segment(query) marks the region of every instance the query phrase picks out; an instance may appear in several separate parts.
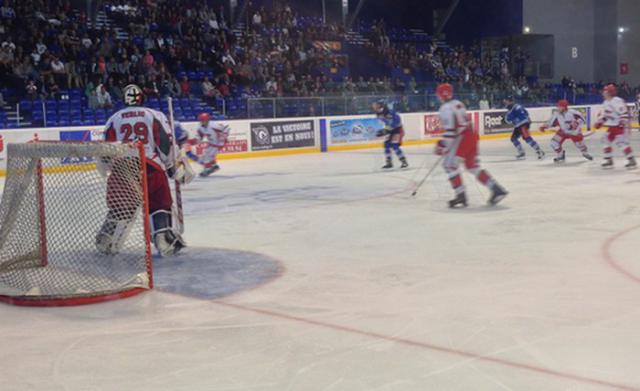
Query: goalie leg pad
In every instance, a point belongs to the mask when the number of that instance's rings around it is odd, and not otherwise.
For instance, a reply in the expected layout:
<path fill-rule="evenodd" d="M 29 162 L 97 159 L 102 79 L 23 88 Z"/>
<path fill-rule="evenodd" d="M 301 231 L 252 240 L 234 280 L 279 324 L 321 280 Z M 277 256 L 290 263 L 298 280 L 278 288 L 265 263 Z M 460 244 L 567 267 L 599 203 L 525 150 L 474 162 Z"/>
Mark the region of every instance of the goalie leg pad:
<path fill-rule="evenodd" d="M 179 233 L 172 227 L 172 215 L 171 211 L 163 210 L 159 210 L 151 214 L 152 236 L 154 245 L 161 256 L 165 257 L 174 255 L 186 247 L 186 243 Z"/>
<path fill-rule="evenodd" d="M 133 226 L 132 222 L 135 215 L 135 211 L 118 212 L 116 211 L 110 210 L 99 232 L 96 237 L 96 248 L 102 253 L 108 255 L 115 255 L 121 250 L 125 243 Z"/>

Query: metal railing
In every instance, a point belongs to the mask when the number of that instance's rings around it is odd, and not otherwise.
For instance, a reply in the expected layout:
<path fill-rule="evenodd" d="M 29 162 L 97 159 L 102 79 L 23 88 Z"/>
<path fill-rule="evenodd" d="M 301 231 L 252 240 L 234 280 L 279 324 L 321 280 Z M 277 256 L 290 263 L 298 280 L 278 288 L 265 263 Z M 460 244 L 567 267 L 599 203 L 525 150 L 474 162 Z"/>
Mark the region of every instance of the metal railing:
<path fill-rule="evenodd" d="M 396 110 L 405 113 L 414 112 L 437 111 L 439 106 L 438 98 L 434 94 L 425 93 L 421 94 L 381 94 L 301 97 L 247 98 L 243 105 L 229 104 L 232 100 L 218 99 L 215 103 L 211 102 L 199 109 L 218 114 L 227 119 L 249 119 L 295 117 L 330 116 L 363 115 L 371 114 L 371 104 L 376 101 L 383 100 Z M 72 112 L 70 105 L 64 112 L 59 108 L 61 100 L 56 104 L 57 109 L 49 107 L 44 99 L 25 102 L 25 108 L 19 102 L 15 107 L 15 111 L 0 112 L 0 128 L 21 127 L 80 126 L 103 125 L 106 120 L 117 108 L 109 109 L 82 109 L 80 117 L 76 118 L 79 108 L 74 107 Z M 516 97 L 517 101 L 529 107 L 552 105 L 559 99 L 567 99 L 572 104 L 596 104 L 602 101 L 599 94 L 578 94 L 573 90 L 551 93 L 532 92 L 523 97 Z M 464 91 L 455 95 L 471 110 L 484 109 L 497 109 L 503 107 L 502 100 L 508 94 L 503 92 L 484 92 Z M 181 121 L 196 121 L 197 112 L 192 112 L 182 117 L 179 110 L 175 117 Z M 96 115 L 86 116 L 87 112 L 92 112 Z M 161 110 L 165 111 L 166 106 L 161 106 Z"/>

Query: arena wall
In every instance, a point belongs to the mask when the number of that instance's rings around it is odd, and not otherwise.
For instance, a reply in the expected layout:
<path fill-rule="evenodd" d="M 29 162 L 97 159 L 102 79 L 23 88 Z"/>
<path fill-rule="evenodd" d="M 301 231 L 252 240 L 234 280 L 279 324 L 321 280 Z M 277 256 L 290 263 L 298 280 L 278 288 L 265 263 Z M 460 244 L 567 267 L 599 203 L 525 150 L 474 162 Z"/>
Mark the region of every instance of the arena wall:
<path fill-rule="evenodd" d="M 321 117 L 226 121 L 232 128 L 228 143 L 221 155 L 220 159 L 231 159 L 340 151 L 380 147 L 380 139 L 374 135 L 382 126 L 373 116 L 345 116 L 341 117 Z M 0 175 L 4 175 L 6 166 L 6 144 L 11 143 L 21 143 L 33 140 L 50 141 L 97 141 L 102 139 L 102 127 L 68 127 L 66 128 L 0 129 Z M 405 129 L 405 145 L 417 145 L 434 143 L 440 135 L 438 115 L 432 112 L 401 114 Z M 504 122 L 505 110 L 489 110 L 487 111 L 470 111 L 469 115 L 481 139 L 491 139 L 509 137 L 512 128 Z M 550 116 L 554 107 L 530 108 L 534 133 Z M 601 106 L 578 106 L 585 114 L 588 120 L 587 129 L 591 128 Z M 193 135 L 199 125 L 196 121 L 182 124 Z M 84 162 L 74 162 L 67 159 L 60 164 L 87 164 Z M 201 147 L 195 146 L 196 153 L 201 152 Z"/>

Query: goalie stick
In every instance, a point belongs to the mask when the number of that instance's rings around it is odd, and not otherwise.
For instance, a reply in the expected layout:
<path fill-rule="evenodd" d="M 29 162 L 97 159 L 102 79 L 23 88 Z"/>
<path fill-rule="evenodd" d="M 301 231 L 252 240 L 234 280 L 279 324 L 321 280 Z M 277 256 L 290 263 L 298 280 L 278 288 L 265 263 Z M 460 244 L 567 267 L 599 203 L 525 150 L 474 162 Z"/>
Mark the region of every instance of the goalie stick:
<path fill-rule="evenodd" d="M 174 180 L 175 202 L 175 207 L 173 213 L 175 217 L 176 223 L 176 228 L 180 234 L 184 234 L 184 219 L 182 198 L 181 185 L 178 180 Z M 172 97 L 168 97 L 169 124 L 171 128 L 173 148 L 174 148 L 174 152 L 178 155 L 180 154 L 177 143 L 175 131 L 174 114 L 173 105 L 173 101 Z"/>

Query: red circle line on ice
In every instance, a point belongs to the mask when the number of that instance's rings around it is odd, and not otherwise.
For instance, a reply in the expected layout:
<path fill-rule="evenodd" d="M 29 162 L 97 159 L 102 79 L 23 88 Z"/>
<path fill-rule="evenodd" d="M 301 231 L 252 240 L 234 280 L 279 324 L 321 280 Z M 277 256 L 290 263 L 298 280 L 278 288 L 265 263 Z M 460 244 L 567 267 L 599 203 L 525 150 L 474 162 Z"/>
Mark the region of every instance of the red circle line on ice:
<path fill-rule="evenodd" d="M 625 229 L 607 238 L 602 246 L 601 250 L 602 256 L 609 266 L 617 272 L 635 283 L 640 284 L 640 276 L 639 276 L 628 270 L 624 267 L 612 256 L 611 251 L 613 245 L 620 239 L 632 232 L 640 228 L 640 224 Z"/>

